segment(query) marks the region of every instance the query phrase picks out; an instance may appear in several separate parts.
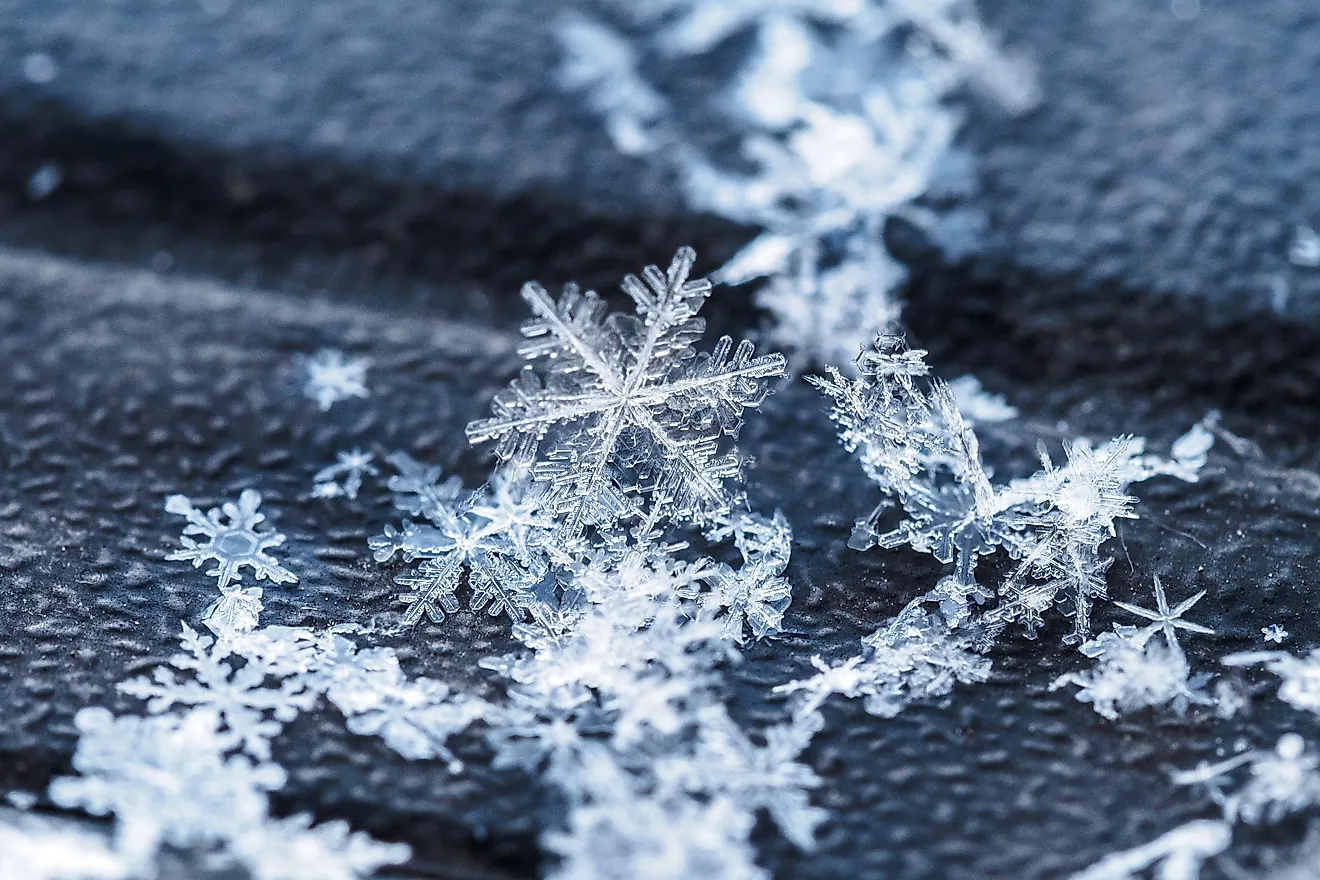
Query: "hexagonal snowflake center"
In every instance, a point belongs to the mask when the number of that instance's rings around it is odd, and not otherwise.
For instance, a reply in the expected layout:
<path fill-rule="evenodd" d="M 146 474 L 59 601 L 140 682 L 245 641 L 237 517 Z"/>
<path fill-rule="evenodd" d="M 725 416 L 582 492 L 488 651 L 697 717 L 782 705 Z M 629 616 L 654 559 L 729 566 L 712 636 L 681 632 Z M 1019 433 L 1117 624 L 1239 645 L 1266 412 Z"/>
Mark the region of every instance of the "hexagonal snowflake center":
<path fill-rule="evenodd" d="M 259 548 L 259 540 L 253 533 L 245 531 L 231 531 L 218 536 L 215 542 L 217 550 L 226 558 L 231 560 L 255 555 Z"/>

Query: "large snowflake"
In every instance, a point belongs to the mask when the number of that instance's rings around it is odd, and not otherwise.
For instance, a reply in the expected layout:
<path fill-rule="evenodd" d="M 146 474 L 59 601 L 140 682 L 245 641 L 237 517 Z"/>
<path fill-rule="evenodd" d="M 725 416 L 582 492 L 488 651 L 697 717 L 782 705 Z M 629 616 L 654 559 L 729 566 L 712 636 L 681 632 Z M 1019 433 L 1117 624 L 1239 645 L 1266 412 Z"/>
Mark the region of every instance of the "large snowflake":
<path fill-rule="evenodd" d="M 522 355 L 543 365 L 539 372 L 530 366 L 495 398 L 492 417 L 471 423 L 466 430 L 472 443 L 494 442 L 500 458 L 532 461 L 532 479 L 547 486 L 544 505 L 560 517 L 560 535 L 572 539 L 590 525 L 606 526 L 640 512 L 639 497 L 652 499 L 651 516 L 701 520 L 729 509 L 736 496 L 727 484 L 740 475 L 742 459 L 726 438 L 736 437 L 744 408 L 758 406 L 767 393 L 767 381 L 784 373 L 786 359 L 777 354 L 754 357 L 752 343 L 723 337 L 710 354 L 697 355 L 692 345 L 703 334 L 704 322 L 696 315 L 712 288 L 707 280 L 689 278 L 696 254 L 683 247 L 665 273 L 653 266 L 624 280 L 622 287 L 635 304 L 637 315 L 608 314 L 601 298 L 570 284 L 557 302 L 539 284 L 526 284 L 521 294 L 536 316 L 523 325 Z"/>
<path fill-rule="evenodd" d="M 223 592 L 234 581 L 240 580 L 240 569 L 246 566 L 252 569 L 256 580 L 267 579 L 275 583 L 297 583 L 298 577 L 283 567 L 266 551 L 285 544 L 285 535 L 272 531 L 256 531 L 266 517 L 258 511 L 263 497 L 256 491 L 249 489 L 242 492 L 237 503 L 228 502 L 203 514 L 186 496 L 175 494 L 166 499 L 166 511 L 186 517 L 188 521 L 181 538 L 185 549 L 170 553 L 166 559 L 192 562 L 197 569 L 210 559 L 217 564 L 205 574 L 219 578 L 218 584 Z M 205 541 L 193 540 L 192 535 L 205 536 Z"/>

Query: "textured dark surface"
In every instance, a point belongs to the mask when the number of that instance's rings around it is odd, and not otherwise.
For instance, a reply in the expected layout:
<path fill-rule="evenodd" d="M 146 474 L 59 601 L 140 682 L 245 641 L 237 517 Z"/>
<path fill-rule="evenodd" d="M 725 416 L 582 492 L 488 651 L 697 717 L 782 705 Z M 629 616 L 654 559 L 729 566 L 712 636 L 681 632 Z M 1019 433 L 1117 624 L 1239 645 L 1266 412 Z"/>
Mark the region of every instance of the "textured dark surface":
<path fill-rule="evenodd" d="M 14 248 L 0 257 L 0 786 L 37 790 L 69 765 L 72 713 L 85 704 L 128 708 L 111 685 L 168 654 L 180 618 L 196 620 L 214 593 L 211 578 L 164 558 L 180 533 L 162 498 L 180 490 L 207 504 L 257 487 L 273 525 L 290 535 L 281 559 L 303 579 L 297 589 L 267 588 L 266 621 L 298 625 L 367 619 L 392 607 L 391 573 L 370 561 L 364 538 L 392 518 L 384 494 L 371 483 L 359 502 L 309 500 L 311 474 L 344 447 L 402 448 L 478 482 L 486 461 L 465 446 L 461 429 L 511 372 L 517 283 L 577 278 L 602 288 L 691 240 L 709 270 L 747 233 L 685 212 L 659 171 L 616 156 L 592 120 L 544 81 L 556 51 L 526 3 L 367 4 L 203 3 L 101 4 L 0 0 L 0 238 Z M 971 371 L 1024 412 L 1020 421 L 986 431 L 986 457 L 1004 473 L 1031 466 L 1036 440 L 1141 432 L 1159 449 L 1214 407 L 1262 456 L 1216 447 L 1202 484 L 1157 481 L 1140 487 L 1142 520 L 1123 524 L 1111 593 L 1144 605 L 1157 572 L 1176 598 L 1207 589 L 1195 616 L 1219 634 L 1187 641 L 1194 664 L 1211 672 L 1220 654 L 1260 643 L 1260 627 L 1282 622 L 1295 648 L 1316 643 L 1314 532 L 1320 528 L 1320 329 L 1258 305 L 1277 271 L 1302 292 L 1317 278 L 1282 261 L 1288 230 L 1316 209 L 1315 79 L 1320 26 L 1304 2 L 1210 3 L 1188 24 L 1159 3 L 1054 4 L 988 2 L 987 17 L 1041 63 L 1046 103 L 1017 122 L 978 111 L 965 138 L 981 161 L 992 255 L 951 267 L 896 228 L 894 246 L 914 266 L 906 320 L 944 376 Z M 1056 878 L 1210 810 L 1201 798 L 1168 785 L 1166 772 L 1247 742 L 1266 747 L 1288 725 L 1311 736 L 1316 724 L 1260 696 L 1251 715 L 1231 721 L 1147 713 L 1115 725 L 1048 683 L 1082 659 L 1059 644 L 1059 620 L 1035 644 L 1012 639 L 997 653 L 995 679 L 883 722 L 842 701 L 807 757 L 829 781 L 818 801 L 834 813 L 817 853 L 802 857 L 764 830 L 764 857 L 783 877 Z M 757 508 L 782 507 L 797 531 L 788 635 L 729 672 L 735 712 L 768 724 L 784 714 L 766 689 L 806 671 L 811 653 L 840 656 L 938 576 L 931 559 L 906 551 L 858 554 L 844 547 L 851 522 L 875 500 L 859 469 L 838 447 L 815 394 L 798 382 L 750 417 L 744 444 L 760 461 L 749 480 Z M 480 744 L 464 743 L 465 775 L 399 759 L 372 739 L 347 735 L 334 712 L 292 725 L 276 752 L 292 773 L 280 810 L 308 809 L 414 845 L 422 875 L 520 878 L 536 871 L 535 832 L 544 798 L 529 779 L 484 770 Z M 487 692 L 474 660 L 508 643 L 500 623 L 464 614 L 395 642 L 409 670 Z M 300 394 L 297 359 L 327 344 L 372 357 L 371 396 L 321 413 Z M 710 308 L 717 331 L 755 327 L 745 291 L 719 291 Z M 33 202 L 23 189 L 43 163 L 59 162 L 65 180 L 51 197 Z M 21 60 L 40 50 L 57 62 L 52 83 L 25 82 Z M 1251 308 L 1233 324 L 1187 292 Z M 1260 841 L 1299 836 L 1291 825 Z"/>

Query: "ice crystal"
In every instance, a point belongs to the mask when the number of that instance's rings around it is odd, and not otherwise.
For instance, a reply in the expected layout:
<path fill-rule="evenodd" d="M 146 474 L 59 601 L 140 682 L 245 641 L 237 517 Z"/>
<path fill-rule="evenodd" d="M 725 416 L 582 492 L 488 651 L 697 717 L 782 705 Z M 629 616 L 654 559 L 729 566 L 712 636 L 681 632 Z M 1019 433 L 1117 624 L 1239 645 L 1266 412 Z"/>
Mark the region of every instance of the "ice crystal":
<path fill-rule="evenodd" d="M 298 578 L 279 564 L 267 551 L 284 544 L 286 536 L 274 531 L 258 531 L 257 527 L 266 519 L 258 510 L 262 497 L 256 490 L 246 489 L 241 493 L 237 503 L 228 502 L 203 514 L 186 496 L 175 494 L 167 499 L 165 509 L 170 513 L 187 517 L 188 523 L 180 539 L 185 549 L 171 552 L 166 559 L 192 562 L 196 569 L 208 561 L 215 561 L 215 567 L 207 571 L 207 575 L 217 577 L 222 592 L 233 582 L 241 579 L 240 569 L 249 567 L 257 580 L 267 579 L 274 583 L 296 583 Z M 193 535 L 206 537 L 205 541 L 194 540 Z"/>
<path fill-rule="evenodd" d="M 700 596 L 700 604 L 707 613 L 723 614 L 724 636 L 740 644 L 744 641 L 744 628 L 750 629 L 753 638 L 759 640 L 779 633 L 785 612 L 791 603 L 792 584 L 782 576 L 787 566 L 791 550 L 792 529 L 781 513 L 777 512 L 772 520 L 740 512 L 726 523 L 707 532 L 714 539 L 731 534 L 743 559 L 742 565 L 736 569 L 727 565 L 715 565 L 704 578 L 711 589 Z"/>
<path fill-rule="evenodd" d="M 388 482 L 400 510 L 425 516 L 430 524 L 417 524 L 407 519 L 399 529 L 387 525 L 382 535 L 369 541 L 377 561 L 386 562 L 399 553 L 406 562 L 422 561 L 414 572 L 396 577 L 394 582 L 409 589 L 400 599 L 408 606 L 403 623 L 413 625 L 425 617 L 438 624 L 461 608 L 457 595 L 465 574 L 471 590 L 469 608 L 475 612 L 486 608 L 490 615 L 507 614 L 512 620 L 523 620 L 531 589 L 546 575 L 546 564 L 540 556 L 529 552 L 527 530 L 533 523 L 534 509 L 519 508 L 508 485 L 500 488 L 493 499 L 461 490 L 455 482 L 439 484 L 439 470 L 425 468 L 403 453 L 394 453 L 388 459 L 400 472 Z"/>
<path fill-rule="evenodd" d="M 1175 773 L 1172 780 L 1177 784 L 1204 786 L 1221 806 L 1226 820 L 1231 823 L 1241 822 L 1252 825 L 1273 824 L 1320 803 L 1320 758 L 1306 749 L 1305 741 L 1294 732 L 1280 737 L 1273 750 L 1248 752 L 1214 765 L 1201 765 L 1192 770 Z M 1225 792 L 1223 787 L 1230 775 L 1243 766 L 1249 767 L 1249 774 L 1236 790 Z"/>
<path fill-rule="evenodd" d="M 306 361 L 306 379 L 303 390 L 307 397 L 316 401 L 322 411 L 327 411 L 337 402 L 355 397 L 364 399 L 370 395 L 365 383 L 366 372 L 372 361 L 367 358 L 346 359 L 343 352 L 332 349 L 323 349 Z"/>
<path fill-rule="evenodd" d="M 1154 577 L 1156 611 L 1123 602 L 1115 602 L 1119 607 L 1152 622 L 1144 627 L 1120 626 L 1085 643 L 1080 648 L 1082 654 L 1099 660 L 1095 669 L 1063 675 L 1051 685 L 1052 689 L 1071 684 L 1080 687 L 1076 699 L 1092 703 L 1097 712 L 1110 719 L 1149 707 L 1169 706 L 1181 714 L 1192 703 L 1208 704 L 1213 701 L 1199 690 L 1207 676 L 1190 676 L 1190 666 L 1175 634 L 1179 630 L 1212 635 L 1212 629 L 1181 619 L 1205 594 L 1203 590 L 1170 609 L 1160 578 Z M 1155 634 L 1162 635 L 1162 643 L 1152 640 Z"/>
<path fill-rule="evenodd" d="M 521 294 L 535 316 L 521 327 L 527 341 L 519 351 L 542 368 L 527 367 L 493 402 L 493 417 L 471 423 L 466 430 L 472 443 L 494 442 L 499 458 L 529 464 L 532 480 L 546 487 L 542 508 L 558 517 L 560 539 L 573 540 L 591 525 L 603 529 L 639 513 L 642 499 L 652 500 L 651 519 L 704 520 L 727 512 L 739 497 L 730 485 L 739 478 L 743 459 L 728 440 L 738 434 L 744 409 L 758 406 L 768 393 L 767 381 L 784 373 L 785 359 L 777 354 L 754 356 L 752 343 L 721 338 L 710 354 L 697 355 L 692 344 L 703 335 L 704 322 L 696 315 L 712 288 L 708 281 L 689 278 L 696 253 L 683 247 L 664 273 L 652 265 L 622 284 L 638 315 L 607 314 L 600 297 L 570 284 L 557 302 L 538 284 L 525 285 Z"/>
<path fill-rule="evenodd" d="M 969 0 L 846 0 L 821 3 L 810 0 L 658 0 L 619 4 L 632 14 L 635 42 L 599 21 L 571 15 L 559 28 L 566 55 L 560 85 L 583 94 L 623 154 L 651 156 L 671 163 L 693 207 L 765 230 L 717 274 L 733 285 L 767 277 L 755 300 L 775 317 L 772 339 L 796 351 L 796 362 L 846 363 L 867 340 L 890 326 L 899 311 L 892 294 L 907 274 L 887 253 L 882 235 L 888 218 L 899 216 L 927 228 L 938 242 L 951 241 L 938 195 L 957 191 L 950 146 L 961 121 L 951 99 L 967 81 L 993 95 L 1013 113 L 1029 108 L 1038 98 L 1029 66 L 1000 52 L 977 18 Z M 639 57 L 682 65 L 689 56 L 712 52 L 730 36 L 750 32 L 754 48 L 718 98 L 727 121 L 726 142 L 740 144 L 741 162 L 706 149 L 710 137 L 688 133 L 674 102 L 640 75 Z M 965 253 L 967 234 L 957 245 Z"/>
<path fill-rule="evenodd" d="M 169 666 L 156 667 L 151 677 L 133 678 L 118 685 L 121 691 L 147 701 L 148 711 L 154 714 L 169 712 L 175 707 L 206 707 L 214 711 L 228 732 L 237 738 L 248 753 L 260 760 L 269 760 L 269 740 L 279 732 L 283 722 L 290 721 L 315 702 L 317 695 L 307 690 L 304 682 L 296 678 L 285 678 L 274 687 L 267 684 L 272 671 L 264 664 L 250 660 L 237 668 L 224 660 L 231 653 L 228 645 L 200 635 L 184 622 L 180 641 L 184 651 L 171 657 Z M 188 676 L 180 678 L 176 670 Z"/>
<path fill-rule="evenodd" d="M 1143 876 L 1150 876 L 1159 880 L 1197 880 L 1205 862 L 1226 850 L 1231 842 L 1231 826 L 1225 822 L 1213 820 L 1193 820 L 1148 843 L 1123 852 L 1112 854 L 1090 868 L 1071 876 L 1070 880 L 1136 880 Z"/>
<path fill-rule="evenodd" d="M 323 468 L 314 475 L 313 497 L 325 498 L 344 497 L 355 500 L 362 484 L 363 474 L 376 476 L 380 473 L 373 463 L 375 456 L 356 448 L 348 452 L 337 452 L 337 463 Z M 343 481 L 339 482 L 341 476 Z"/>
<path fill-rule="evenodd" d="M 1066 445 L 1067 462 L 1060 467 L 1042 450 L 1042 469 L 1029 477 L 994 486 L 981 459 L 979 440 L 959 409 L 951 387 L 930 377 L 923 350 L 910 350 L 900 337 L 881 336 L 858 360 L 858 376 L 848 377 L 830 367 L 825 377 L 807 377 L 831 400 L 831 417 L 839 426 L 842 445 L 858 456 L 866 473 L 886 494 L 885 500 L 856 525 L 849 545 L 857 549 L 909 545 L 955 567 L 930 598 L 940 600 L 944 614 L 955 626 L 993 593 L 978 584 L 975 573 L 978 558 L 1002 549 L 1018 563 L 996 591 L 1000 601 L 982 617 L 993 630 L 1016 620 L 1033 636 L 1049 608 L 1067 602 L 1075 625 L 1069 640 L 1080 642 L 1089 636 L 1091 603 L 1106 596 L 1105 574 L 1112 560 L 1100 554 L 1100 546 L 1115 534 L 1115 520 L 1134 517 L 1135 498 L 1127 493 L 1130 484 L 1164 474 L 1195 481 L 1213 438 L 1200 424 L 1175 443 L 1172 460 L 1147 455 L 1141 438 L 1121 437 L 1098 447 L 1081 438 Z M 896 500 L 907 516 L 890 529 L 885 526 Z"/>
<path fill-rule="evenodd" d="M 1320 648 L 1312 650 L 1306 657 L 1295 657 L 1285 652 L 1250 652 L 1228 655 L 1222 659 L 1223 664 L 1231 666 L 1247 666 L 1260 664 L 1284 680 L 1278 691 L 1279 698 L 1293 707 L 1320 715 Z"/>
<path fill-rule="evenodd" d="M 914 701 L 947 695 L 957 683 L 969 684 L 986 681 L 991 669 L 991 661 L 977 650 L 975 634 L 968 629 L 952 629 L 941 615 L 924 611 L 919 601 L 910 604 L 897 616 L 863 640 L 864 653 L 835 664 L 826 663 L 819 655 L 812 658 L 817 675 L 775 687 L 775 692 L 795 695 L 797 718 L 811 716 L 830 695 L 839 694 L 849 698 L 863 698 L 867 712 L 880 717 L 894 717 Z"/>
<path fill-rule="evenodd" d="M 1276 623 L 1262 628 L 1261 631 L 1265 641 L 1280 644 L 1289 637 L 1289 632 L 1280 625 Z"/>

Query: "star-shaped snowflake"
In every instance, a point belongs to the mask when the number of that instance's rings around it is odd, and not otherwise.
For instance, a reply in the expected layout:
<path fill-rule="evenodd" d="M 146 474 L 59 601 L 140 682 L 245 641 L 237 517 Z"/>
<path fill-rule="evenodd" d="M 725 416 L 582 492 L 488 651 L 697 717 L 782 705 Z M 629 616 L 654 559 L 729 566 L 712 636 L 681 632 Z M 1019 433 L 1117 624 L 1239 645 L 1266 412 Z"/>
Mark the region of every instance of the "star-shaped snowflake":
<path fill-rule="evenodd" d="M 366 369 L 372 364 L 369 358 L 347 359 L 342 351 L 324 348 L 306 362 L 306 377 L 304 392 L 306 396 L 316 401 L 322 411 L 328 411 L 334 403 L 353 397 L 364 398 L 370 396 L 365 384 Z"/>
<path fill-rule="evenodd" d="M 1213 629 L 1182 619 L 1183 615 L 1205 596 L 1205 591 L 1199 592 L 1171 609 L 1169 605 L 1159 577 L 1154 576 L 1154 588 L 1156 607 L 1154 611 L 1120 601 L 1115 601 L 1116 605 L 1129 612 L 1153 622 L 1142 628 L 1134 638 L 1141 645 L 1156 632 L 1162 632 L 1170 649 L 1181 656 L 1181 650 L 1176 633 L 1178 629 L 1201 634 L 1214 634 Z"/>
<path fill-rule="evenodd" d="M 188 521 L 181 538 L 185 548 L 171 553 L 165 559 L 192 562 L 195 568 L 200 568 L 205 561 L 212 560 L 217 564 L 205 574 L 219 578 L 218 585 L 223 592 L 231 582 L 240 580 L 240 569 L 245 566 L 252 569 L 257 580 L 267 579 L 275 583 L 296 583 L 298 578 L 267 553 L 269 549 L 283 545 L 286 539 L 283 534 L 272 531 L 257 531 L 256 527 L 266 519 L 258 510 L 263 498 L 256 490 L 247 489 L 241 493 L 237 503 L 228 502 L 203 514 L 186 496 L 175 494 L 166 499 L 166 511 L 186 517 Z M 191 535 L 206 536 L 206 542 L 194 540 Z"/>
<path fill-rule="evenodd" d="M 740 476 L 742 458 L 722 440 L 737 435 L 744 408 L 758 406 L 768 392 L 767 381 L 784 373 L 786 359 L 777 354 L 753 357 L 753 344 L 723 337 L 709 355 L 698 356 L 692 347 L 705 328 L 697 313 L 712 287 L 705 279 L 688 280 L 696 253 L 683 247 L 665 273 L 653 266 L 624 280 L 622 287 L 635 303 L 637 315 L 607 314 L 604 302 L 593 292 L 582 293 L 571 284 L 557 303 L 539 284 L 527 284 L 521 294 L 536 316 L 524 324 L 522 354 L 545 365 L 539 373 L 530 367 L 495 398 L 492 417 L 471 423 L 466 432 L 472 443 L 494 442 L 499 457 L 529 462 L 533 479 L 547 485 L 546 507 L 560 517 L 560 535 L 576 539 L 588 525 L 606 526 L 638 513 L 637 496 L 651 497 L 664 519 L 702 519 L 729 508 L 734 495 L 726 484 Z"/>

